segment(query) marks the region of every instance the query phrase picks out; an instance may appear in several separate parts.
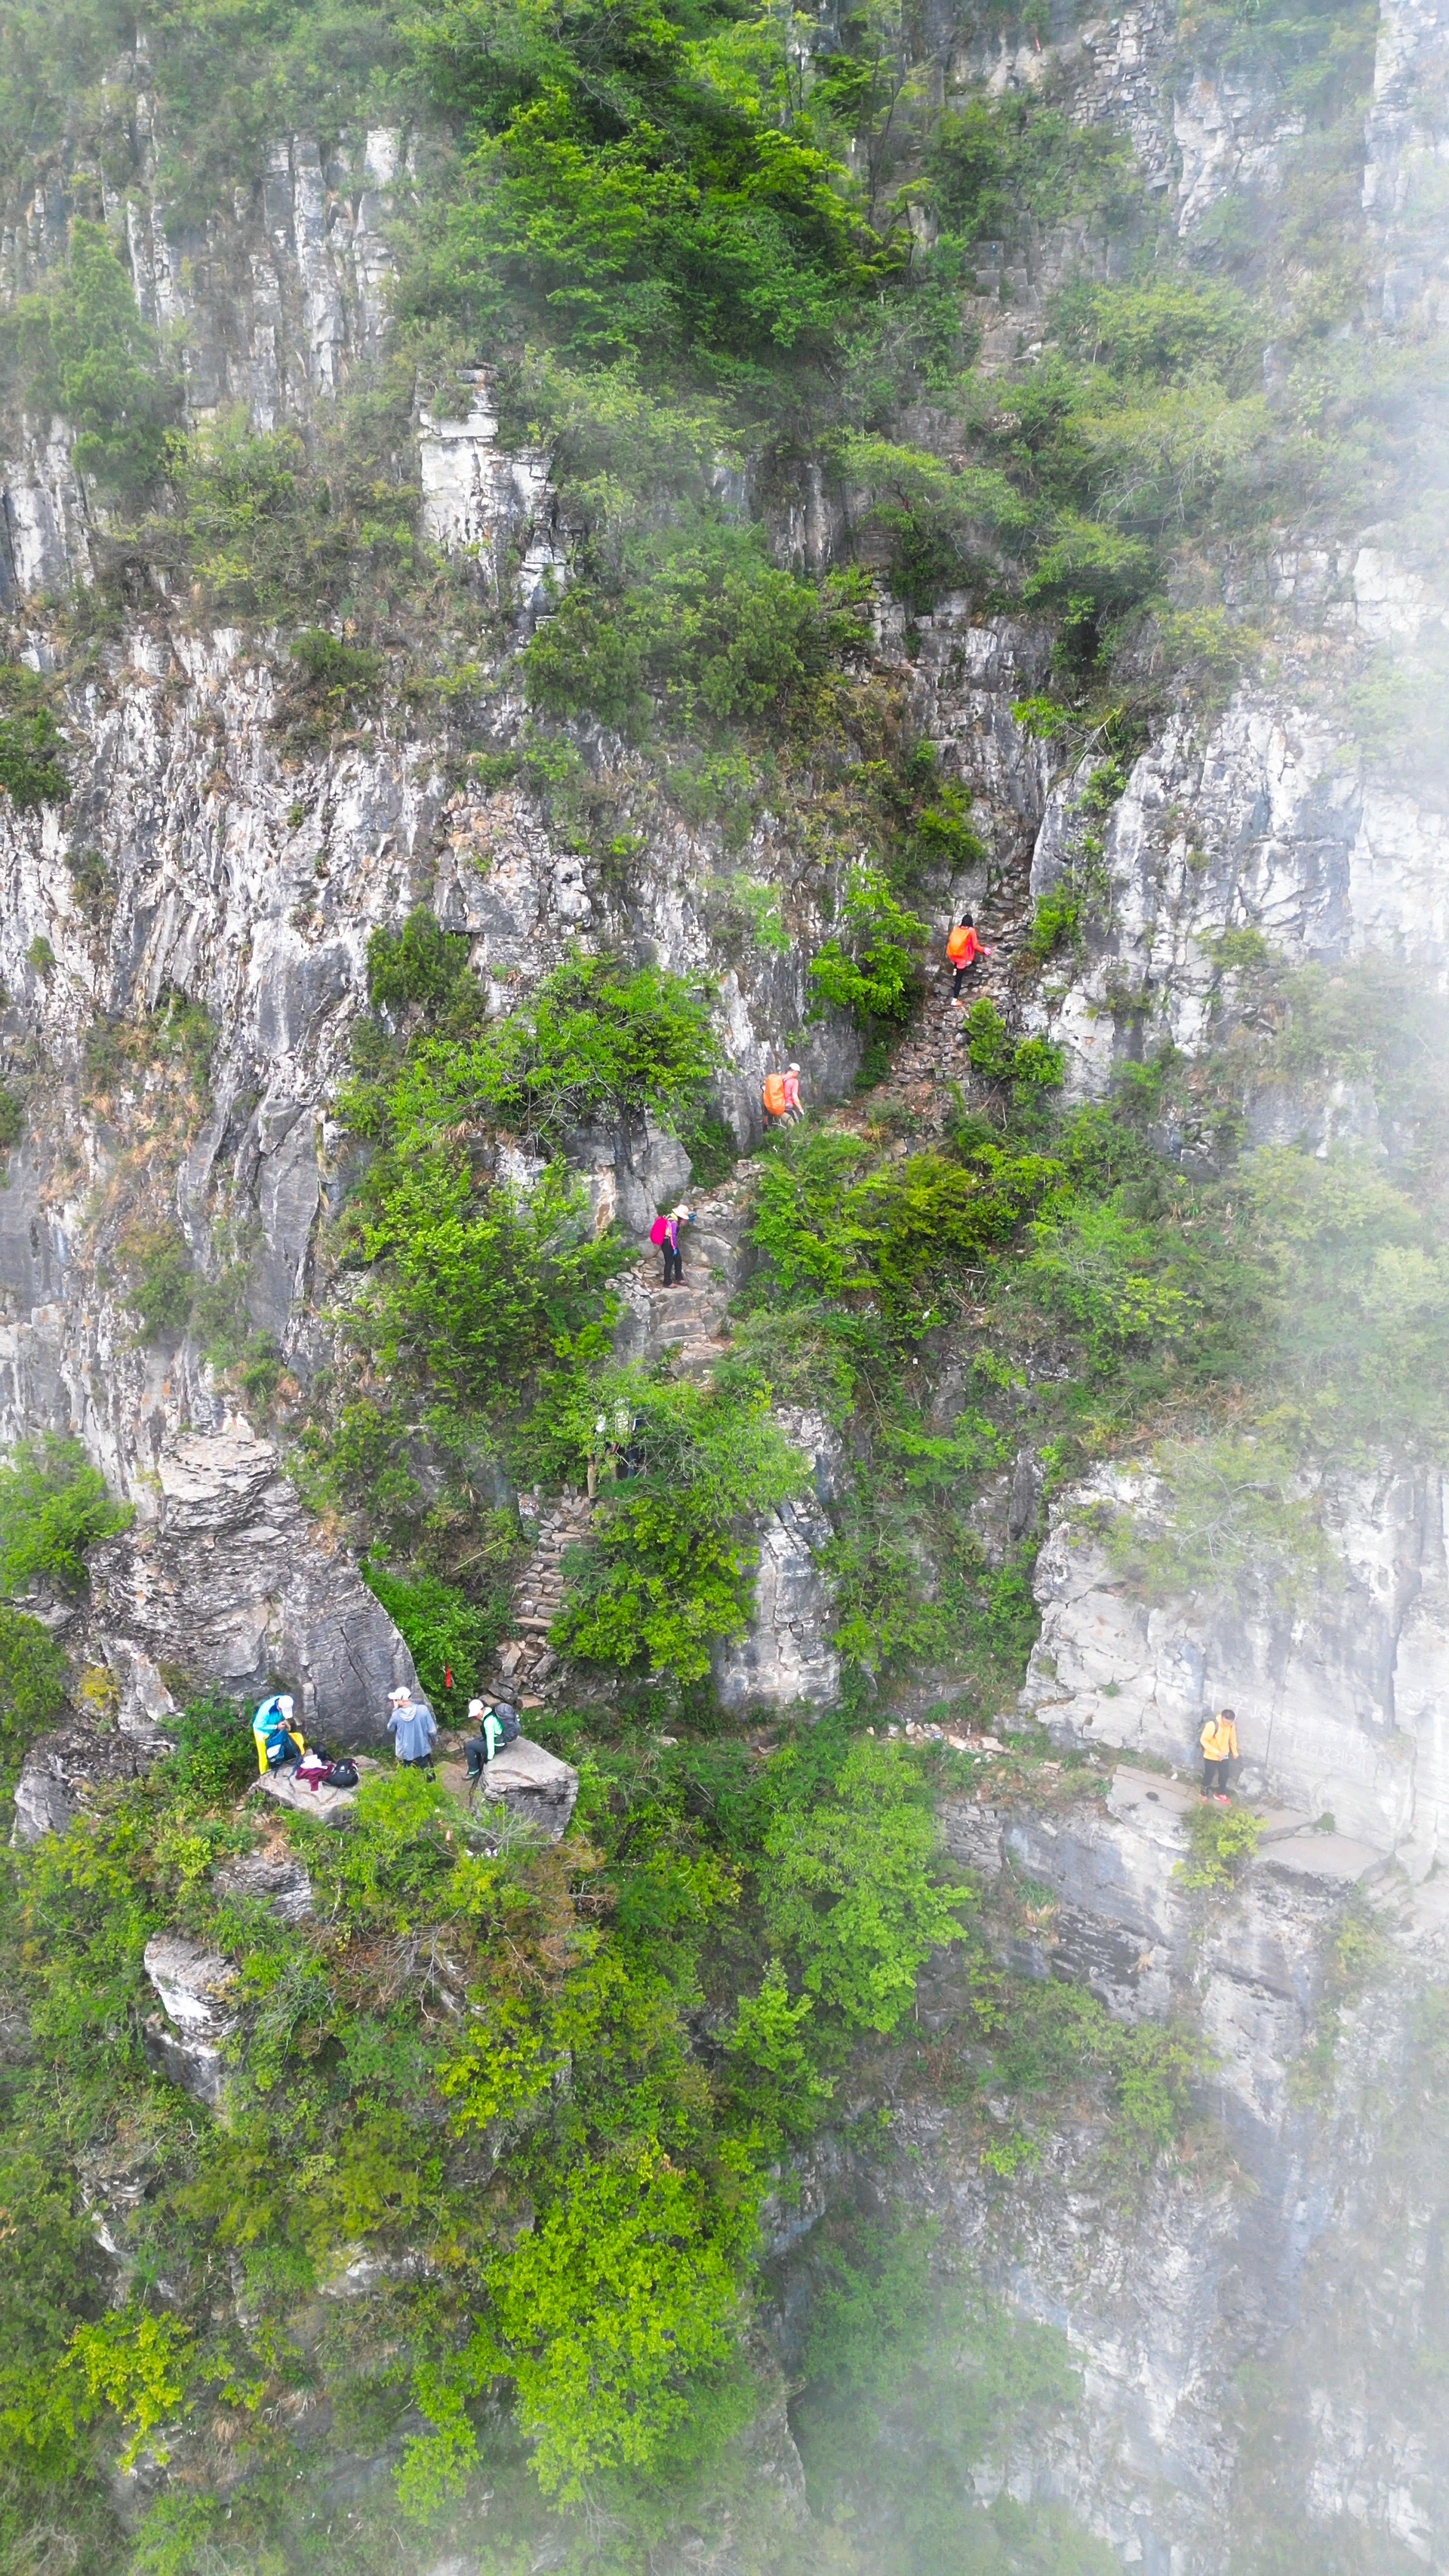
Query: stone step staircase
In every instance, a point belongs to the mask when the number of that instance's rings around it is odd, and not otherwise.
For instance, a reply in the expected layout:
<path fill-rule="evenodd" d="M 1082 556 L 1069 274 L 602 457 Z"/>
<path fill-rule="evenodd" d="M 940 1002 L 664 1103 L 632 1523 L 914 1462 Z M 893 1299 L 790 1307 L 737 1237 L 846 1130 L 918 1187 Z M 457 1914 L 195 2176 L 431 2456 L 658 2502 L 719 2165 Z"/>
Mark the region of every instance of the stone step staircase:
<path fill-rule="evenodd" d="M 719 1190 L 693 1198 L 694 1223 L 682 1229 L 683 1282 L 666 1289 L 660 1285 L 661 1257 L 652 1247 L 642 1254 L 638 1268 L 622 1285 L 626 1309 L 615 1340 L 618 1357 L 647 1367 L 662 1355 L 670 1354 L 676 1372 L 702 1378 L 718 1359 L 728 1338 L 727 1309 L 746 1272 L 747 1248 L 744 1239 L 758 1166 L 750 1159 L 740 1163 Z"/>
<path fill-rule="evenodd" d="M 557 1689 L 561 1669 L 558 1656 L 548 1643 L 548 1631 L 564 1603 L 562 1560 L 567 1547 L 588 1539 L 594 1507 L 586 1495 L 568 1491 L 559 1497 L 521 1496 L 519 1515 L 525 1527 L 532 1525 L 533 1544 L 527 1563 L 513 1586 L 511 1632 L 499 1647 L 490 1688 L 523 1707 L 548 1701 Z"/>

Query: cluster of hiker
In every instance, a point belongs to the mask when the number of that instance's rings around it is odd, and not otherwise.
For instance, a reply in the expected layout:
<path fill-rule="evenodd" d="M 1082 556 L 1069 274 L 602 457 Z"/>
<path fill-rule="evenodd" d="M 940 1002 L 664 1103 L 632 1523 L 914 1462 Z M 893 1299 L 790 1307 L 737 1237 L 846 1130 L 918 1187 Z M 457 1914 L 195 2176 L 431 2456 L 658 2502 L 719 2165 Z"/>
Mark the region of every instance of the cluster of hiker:
<path fill-rule="evenodd" d="M 289 1770 L 298 1784 L 312 1789 L 357 1787 L 359 1778 L 356 1765 L 345 1758 L 333 1758 L 320 1748 L 309 1748 L 296 1718 L 294 1698 L 288 1693 L 272 1694 L 257 1707 L 251 1724 L 261 1777 Z M 403 1766 L 422 1768 L 428 1778 L 436 1777 L 433 1759 L 440 1732 L 430 1704 L 404 1685 L 390 1691 L 387 1730 L 393 1737 L 396 1757 Z M 477 1731 L 465 1741 L 463 1749 L 469 1780 L 476 1785 L 489 1762 L 520 1737 L 520 1715 L 510 1702 L 473 1698 L 467 1716 Z"/>

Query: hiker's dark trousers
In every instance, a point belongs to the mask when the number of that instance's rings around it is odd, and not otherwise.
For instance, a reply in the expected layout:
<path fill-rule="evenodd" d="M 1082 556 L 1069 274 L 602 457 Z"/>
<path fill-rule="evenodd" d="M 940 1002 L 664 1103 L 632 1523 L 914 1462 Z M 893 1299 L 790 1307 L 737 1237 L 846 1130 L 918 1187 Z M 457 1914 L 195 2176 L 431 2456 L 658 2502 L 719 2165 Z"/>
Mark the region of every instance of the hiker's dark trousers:
<path fill-rule="evenodd" d="M 977 959 L 953 967 L 952 994 L 953 1001 L 960 998 L 964 986 L 974 975 Z"/>
<path fill-rule="evenodd" d="M 1228 1757 L 1220 1760 L 1203 1760 L 1203 1792 L 1224 1793 L 1228 1790 L 1230 1762 Z"/>
<path fill-rule="evenodd" d="M 662 1285 L 666 1287 L 677 1282 L 682 1284 L 682 1254 L 666 1242 L 661 1248 L 663 1269 L 662 1274 Z"/>

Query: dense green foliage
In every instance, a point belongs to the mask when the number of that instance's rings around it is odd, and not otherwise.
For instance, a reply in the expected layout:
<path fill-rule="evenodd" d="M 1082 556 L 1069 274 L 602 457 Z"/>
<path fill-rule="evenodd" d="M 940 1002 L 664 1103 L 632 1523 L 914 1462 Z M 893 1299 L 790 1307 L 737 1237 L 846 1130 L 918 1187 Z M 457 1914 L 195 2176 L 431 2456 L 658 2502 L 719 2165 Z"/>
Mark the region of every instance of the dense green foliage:
<path fill-rule="evenodd" d="M 639 961 L 632 895 L 666 807 L 710 849 L 713 966 L 753 964 L 858 1024 L 872 1081 L 919 1000 L 930 917 L 987 854 L 893 658 L 947 597 L 1049 629 L 1050 666 L 1016 715 L 1071 772 L 1062 878 L 1039 901 L 1012 975 L 1065 979 L 1111 917 L 1105 821 L 1166 704 L 1213 700 L 1258 645 L 1243 616 L 1285 523 L 1359 529 L 1407 494 L 1434 520 L 1444 421 L 1433 345 L 1384 370 L 1358 353 L 1363 287 L 1347 225 L 1371 11 L 1320 0 L 1194 0 L 1179 28 L 1183 66 L 1251 67 L 1304 134 L 1273 204 L 1229 194 L 1185 240 L 1160 221 L 1123 136 L 1042 93 L 971 95 L 910 13 L 742 17 L 715 0 L 429 0 L 145 0 L 0 0 L 0 152 L 17 190 L 65 148 L 74 184 L 68 255 L 0 328 L 6 402 L 68 417 L 99 518 L 98 578 L 56 648 L 92 684 L 98 643 L 165 603 L 275 631 L 277 760 L 427 719 L 450 781 L 525 799 L 592 872 L 599 940 L 500 1004 L 426 903 L 374 935 L 345 1119 L 351 1196 L 320 1236 L 340 1360 L 287 1398 L 312 1499 L 341 1513 L 445 1720 L 490 1678 L 524 1541 L 512 1494 L 600 1475 L 601 1504 L 551 1641 L 575 1659 L 586 1709 L 530 1719 L 582 1773 L 573 1834 L 548 1850 L 409 1772 L 370 1773 L 345 1832 L 275 1817 L 265 1843 L 306 1860 L 314 1911 L 289 1927 L 217 1873 L 257 1846 L 244 1713 L 211 1701 L 184 1714 L 174 1758 L 4 1868 L 5 2124 L 0 2193 L 0 2552 L 83 2576 L 366 2576 L 410 2562 L 638 2570 L 730 2514 L 741 2565 L 801 2576 L 1098 2576 L 1101 2552 L 1056 2508 L 978 2504 L 974 2482 L 1076 2403 L 1068 2356 L 878 2218 L 917 2187 L 890 2126 L 913 2093 L 953 2120 L 1010 2237 L 1013 2194 L 1066 2116 L 1097 2143 L 1091 2191 L 1124 2190 L 1182 2137 L 1203 2056 L 1178 2030 L 1118 2024 L 1082 1985 L 1012 1974 L 1030 1893 L 952 1880 L 935 1846 L 938 1793 L 1066 1803 L 1092 1790 L 1017 1733 L 999 1763 L 864 1732 L 903 1676 L 998 1725 L 1034 1633 L 1035 1519 L 1017 1514 L 1014 1464 L 1028 1450 L 1051 1488 L 1101 1456 L 1136 1449 L 1153 1506 L 1102 1528 L 1124 1583 L 1155 1593 L 1254 1584 L 1299 1610 L 1326 1564 L 1317 1480 L 1325 1456 L 1436 1455 L 1449 1428 L 1443 1011 L 1381 968 L 1286 976 L 1253 931 L 1212 949 L 1216 1051 L 1128 1065 L 1110 1102 L 1064 1107 L 1062 1053 L 978 997 L 964 1020 L 957 1111 L 928 1134 L 898 1097 L 772 1137 L 751 1187 L 750 1279 L 708 1383 L 619 1368 L 610 1346 L 623 1244 L 599 1226 L 576 1166 L 652 1119 L 696 1147 L 696 1181 L 728 1168 L 713 990 Z M 143 182 L 201 239 L 279 133 L 356 134 L 385 118 L 414 128 L 390 357 L 303 434 L 226 414 L 177 433 L 172 353 L 142 322 L 104 210 Z M 848 1714 L 764 1730 L 722 1726 L 707 1679 L 745 1629 L 762 1523 L 811 1479 L 777 1412 L 791 1404 L 840 1432 L 828 1550 Z M 443 566 L 419 536 L 415 402 L 445 415 L 481 354 L 512 446 L 547 458 L 569 577 L 519 625 L 513 560 Z M 785 2530 L 738 2434 L 754 2408 L 760 2207 L 826 2123 L 874 2218 L 833 2205 L 780 2290 L 780 2316 L 808 2316 L 794 2410 L 817 2526 Z M 172 1222 L 131 1213 L 112 1246 L 138 1339 L 163 1351 L 186 1330 L 259 1406 L 284 1372 L 249 1329 L 244 1244 L 202 1279 Z M 169 2087 L 148 2057 L 144 1941 L 163 1927 L 204 1939 L 241 1970 L 221 2119 Z M 80 1589 L 87 1548 L 125 1522 L 77 1452 L 51 1443 L 0 1469 L 0 1590 Z M 177 997 L 87 1038 L 86 1097 L 113 1110 L 165 1081 L 200 1099 L 214 1030 Z M 20 810 L 64 803 L 68 762 L 49 665 L 0 670 L 0 782 Z M 66 1658 L 38 1620 L 0 1611 L 0 1745 L 6 1766 L 67 1704 Z M 1242 1146 L 1258 1095 L 1290 1080 L 1310 1108 L 1343 1086 L 1373 1097 L 1384 1151 Z M 1433 640 L 1364 670 L 1358 720 L 1377 758 L 1404 756 L 1444 680 Z M 986 292 L 1062 223 L 1081 260 L 1014 360 Z M 1187 1882 L 1213 1900 L 1251 1849 L 1252 1820 L 1211 1809 L 1196 1828 Z M 926 2041 L 912 2005 L 942 1953 L 957 2000 Z M 105 923 L 105 868 L 79 848 L 65 863 L 87 919 Z M 109 2502 L 117 2464 L 158 2479 L 123 2538 Z M 943 620 L 934 672 L 964 685 Z M 1054 33 L 1034 0 L 1012 36 Z"/>
<path fill-rule="evenodd" d="M 0 785 L 20 811 L 64 803 L 69 792 L 62 734 L 36 675 L 23 665 L 2 664 L 0 676 Z"/>
<path fill-rule="evenodd" d="M 63 1715 L 68 1701 L 68 1667 L 63 1649 L 39 1621 L 11 1607 L 0 1608 L 0 1761 L 8 1768 L 34 1737 Z"/>
<path fill-rule="evenodd" d="M 268 2393 L 305 2377 L 381 2425 L 421 2407 L 398 2478 L 406 2512 L 445 2514 L 480 2446 L 497 2458 L 495 2418 L 474 2399 L 509 2387 L 545 2489 L 601 2478 L 625 2520 L 642 2506 L 632 2473 L 677 2480 L 718 2452 L 749 2408 L 738 2347 L 764 2164 L 782 2134 L 803 2135 L 829 2110 L 836 2071 L 859 2034 L 889 2033 L 909 2010 L 916 1969 L 933 1944 L 961 1940 L 962 1897 L 935 1884 L 930 1806 L 916 1763 L 896 1749 L 818 1730 L 770 1762 L 707 1736 L 667 1752 L 643 1738 L 584 1746 L 582 1832 L 563 1847 L 490 1852 L 442 1787 L 402 1770 L 370 1777 L 346 1834 L 291 1820 L 319 1900 L 311 1924 L 284 1929 L 213 1875 L 253 1828 L 228 1801 L 248 1751 L 243 1712 L 208 1703 L 187 1715 L 175 1759 L 89 1821 L 7 1863 L 10 1958 L 24 1985 L 32 2037 L 10 2081 L 13 2151 L 43 2162 L 60 2121 L 81 2141 L 110 2135 L 119 2108 L 145 2146 L 152 2188 L 128 2227 L 143 2272 L 164 2263 L 168 2303 L 102 2311 L 89 2261 L 46 2270 L 44 2243 L 69 2244 L 65 2198 L 24 2195 L 31 2324 L 8 2343 L 5 2442 L 12 2479 L 95 2472 L 116 2449 L 223 2443 L 231 2459 L 229 2549 L 286 2546 L 290 2510 Z M 205 2129 L 145 2067 L 140 1950 L 160 1922 L 225 1942 L 242 1959 L 242 2030 L 230 2053 L 228 2118 Z M 348 2335 L 301 2356 L 287 2323 L 363 2244 L 382 2263 L 368 2333 L 389 2315 L 401 2340 L 382 2365 Z M 248 2285 L 242 2313 L 219 2326 L 207 2286 L 217 2262 L 239 2268 Z M 722 2050 L 698 2054 L 689 2024 L 728 2003 L 734 2018 Z M 402 2250 L 428 2257 L 423 2270 L 395 2267 Z M 269 2186 L 280 2157 L 291 2179 L 281 2196 Z M 465 2015 L 428 2005 L 466 1995 Z M 175 2495 L 151 2525 L 158 2547 Z"/>
<path fill-rule="evenodd" d="M 79 1444 L 51 1436 L 19 1450 L 0 1468 L 0 1591 L 14 1598 L 35 1584 L 72 1591 L 84 1583 L 86 1550 L 130 1526 L 131 1510 L 112 1501 L 100 1472 L 87 1462 Z"/>
<path fill-rule="evenodd" d="M 105 496 L 132 500 L 154 484 L 162 471 L 171 396 L 160 371 L 158 345 L 139 317 L 130 280 L 104 227 L 78 220 L 72 226 L 68 267 L 63 279 L 47 292 L 20 298 L 5 316 L 0 365 L 19 377 L 24 406 L 43 421 L 58 413 L 74 430 L 73 460 Z"/>
<path fill-rule="evenodd" d="M 622 1410 L 630 1424 L 628 1477 L 604 1498 L 591 1547 L 575 1566 L 571 1601 L 553 1631 L 554 1640 L 579 1656 L 625 1669 L 646 1669 L 687 1684 L 706 1677 L 715 1645 L 738 1638 L 748 1626 L 749 1586 L 758 1555 L 755 1533 L 761 1516 L 802 1488 L 807 1470 L 771 1418 L 767 1386 L 701 1390 L 688 1383 L 653 1382 L 619 1373 L 591 1382 L 583 1395 L 588 1405 L 602 1404 L 606 1421 Z M 583 1447 L 589 1434 L 581 1421 L 575 1435 Z"/>
<path fill-rule="evenodd" d="M 404 1576 L 373 1560 L 364 1567 L 367 1583 L 398 1626 L 408 1646 L 424 1690 L 443 1724 L 464 1715 L 469 1698 L 485 1686 L 494 1649 L 507 1628 L 509 1607 L 506 1587 L 498 1581 L 486 1592 L 477 1579 L 476 1560 L 471 1596 L 423 1569 Z M 505 1524 L 497 1554 L 506 1567 L 510 1532 Z"/>

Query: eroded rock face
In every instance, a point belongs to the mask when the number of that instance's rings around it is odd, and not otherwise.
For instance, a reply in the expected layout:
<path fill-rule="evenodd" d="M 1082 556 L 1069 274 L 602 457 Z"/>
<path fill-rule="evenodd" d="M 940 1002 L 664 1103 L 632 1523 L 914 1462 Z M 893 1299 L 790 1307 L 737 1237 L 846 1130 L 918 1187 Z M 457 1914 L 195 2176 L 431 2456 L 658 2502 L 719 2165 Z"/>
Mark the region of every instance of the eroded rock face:
<path fill-rule="evenodd" d="M 107 1730 L 81 1720 L 39 1737 L 28 1749 L 15 1790 L 13 1839 L 18 1845 L 34 1841 L 45 1833 L 64 1833 L 77 1816 L 90 1810 L 97 1790 L 141 1778 L 174 1744 L 142 1716 Z"/>
<path fill-rule="evenodd" d="M 300 1861 L 252 1852 L 216 1870 L 214 1883 L 223 1894 L 263 1902 L 278 1920 L 292 1925 L 310 1918 L 314 1907 L 309 1875 Z"/>
<path fill-rule="evenodd" d="M 807 1496 L 779 1506 L 763 1532 L 754 1590 L 754 1616 L 748 1635 L 722 1653 L 716 1668 L 716 1686 L 723 1706 L 740 1709 L 755 1705 L 783 1708 L 799 1703 L 823 1706 L 839 1692 L 840 1659 L 830 1640 L 833 1588 L 818 1555 L 833 1533 L 827 1516 L 813 1497 Z"/>
<path fill-rule="evenodd" d="M 237 2026 L 233 1998 L 239 1972 L 229 1960 L 180 1934 L 162 1933 L 150 1938 L 144 1952 L 144 1969 L 163 2007 L 166 2018 L 152 2017 L 145 2029 L 146 2054 L 152 2069 L 214 2110 L 222 2104 L 225 2089 L 224 2044 Z"/>
<path fill-rule="evenodd" d="M 1324 1525 L 1333 1556 L 1328 1570 L 1288 1604 L 1248 1568 L 1221 1598 L 1150 1601 L 1139 1597 L 1107 1554 L 1095 1516 L 1104 1509 L 1151 1517 L 1155 1499 L 1151 1477 L 1108 1469 L 1073 1491 L 1058 1507 L 1035 1577 L 1043 1627 L 1029 1669 L 1024 1702 L 1063 1740 L 1143 1752 L 1185 1767 L 1196 1763 L 1198 1730 L 1213 1707 L 1236 1709 L 1247 1793 L 1277 1796 L 1315 1818 L 1328 1812 L 1343 1834 L 1394 1857 L 1416 1878 L 1426 1877 L 1449 1842 L 1449 1575 L 1446 1571 L 1445 1478 L 1435 1469 L 1335 1477 L 1326 1493 Z"/>
<path fill-rule="evenodd" d="M 236 1429 L 223 1435 L 182 1437 L 157 1462 L 158 1516 L 98 1550 L 93 1561 L 93 1614 L 104 1636 L 119 1636 L 151 1660 L 240 1696 L 262 1695 L 277 1676 L 293 1690 L 306 1731 L 338 1746 L 386 1742 L 387 1692 L 396 1685 L 416 1686 L 415 1670 L 401 1637 L 344 1552 L 326 1543 L 308 1520 L 270 1445 Z"/>
<path fill-rule="evenodd" d="M 482 1800 L 500 1805 L 517 1820 L 541 1831 L 551 1842 L 561 1840 L 570 1822 L 578 1794 L 578 1775 L 574 1769 L 531 1740 L 521 1735 L 512 1745 L 502 1748 L 485 1767 L 481 1779 Z"/>

